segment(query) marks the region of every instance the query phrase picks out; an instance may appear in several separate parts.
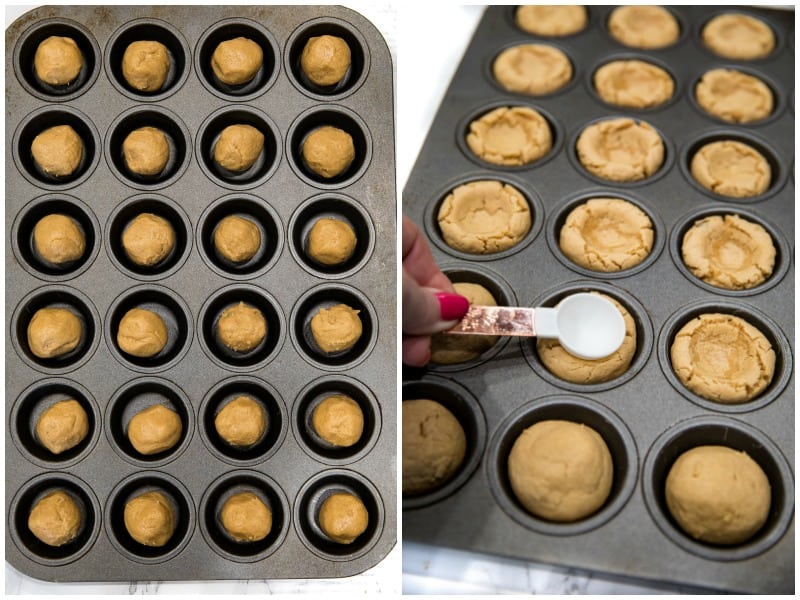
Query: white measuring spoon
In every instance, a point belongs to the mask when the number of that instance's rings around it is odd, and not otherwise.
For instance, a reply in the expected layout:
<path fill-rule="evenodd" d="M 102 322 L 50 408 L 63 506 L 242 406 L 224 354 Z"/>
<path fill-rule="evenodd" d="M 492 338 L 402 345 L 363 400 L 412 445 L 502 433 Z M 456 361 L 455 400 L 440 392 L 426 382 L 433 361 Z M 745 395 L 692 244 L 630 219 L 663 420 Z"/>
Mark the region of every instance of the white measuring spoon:
<path fill-rule="evenodd" d="M 568 352 L 580 358 L 595 360 L 607 357 L 620 348 L 625 336 L 625 324 L 620 311 L 607 299 L 592 293 L 577 293 L 566 297 L 555 307 L 539 307 L 535 308 L 513 307 L 473 306 L 456 326 L 443 333 L 456 334 L 521 336 L 557 339 Z"/>

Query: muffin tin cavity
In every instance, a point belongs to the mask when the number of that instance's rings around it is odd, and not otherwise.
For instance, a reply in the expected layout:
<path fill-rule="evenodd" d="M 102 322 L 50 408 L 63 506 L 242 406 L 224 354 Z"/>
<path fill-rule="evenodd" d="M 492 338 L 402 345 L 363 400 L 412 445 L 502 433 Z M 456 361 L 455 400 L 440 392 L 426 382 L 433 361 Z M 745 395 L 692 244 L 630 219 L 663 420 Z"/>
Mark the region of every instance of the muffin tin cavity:
<path fill-rule="evenodd" d="M 768 436 L 751 425 L 731 418 L 714 416 L 702 416 L 682 421 L 663 432 L 651 446 L 643 463 L 642 486 L 645 503 L 652 518 L 658 527 L 671 541 L 692 554 L 711 561 L 742 561 L 764 553 L 782 537 L 791 521 L 794 510 L 794 487 L 791 470 L 780 450 Z M 771 506 L 766 522 L 752 538 L 740 544 L 729 546 L 709 544 L 693 539 L 681 529 L 672 516 L 667 506 L 665 496 L 665 481 L 672 464 L 683 453 L 695 447 L 706 445 L 720 445 L 744 452 L 760 466 L 768 478 L 771 492 Z"/>
<path fill-rule="evenodd" d="M 492 492 L 496 501 L 504 511 L 519 524 L 536 532 L 557 536 L 567 536 L 585 533 L 599 527 L 613 517 L 627 502 L 635 487 L 638 473 L 638 459 L 636 446 L 631 433 L 620 417 L 606 407 L 594 401 L 576 396 L 552 396 L 527 402 L 509 415 L 500 425 L 489 443 L 486 466 Z M 613 464 L 613 481 L 609 495 L 603 506 L 595 513 L 581 520 L 569 523 L 558 523 L 537 517 L 528 512 L 518 501 L 510 485 L 508 473 L 508 456 L 517 437 L 527 428 L 538 422 L 547 420 L 563 420 L 585 425 L 595 430 L 603 439 L 611 455 Z"/>
<path fill-rule="evenodd" d="M 640 51 L 622 51 L 603 56 L 588 68 L 585 75 L 585 88 L 590 96 L 601 105 L 615 111 L 619 111 L 631 113 L 640 113 L 646 115 L 672 106 L 682 97 L 683 89 L 682 83 L 669 64 L 656 57 L 645 54 Z M 671 97 L 660 103 L 647 107 L 635 107 L 609 103 L 599 95 L 595 81 L 595 77 L 599 69 L 611 63 L 622 61 L 634 61 L 632 60 L 643 62 L 662 70 L 669 76 L 673 84 L 673 92 Z"/>
<path fill-rule="evenodd" d="M 105 57 L 105 67 L 112 84 L 123 94 L 138 102 L 160 101 L 174 94 L 187 80 L 191 65 L 191 55 L 188 44 L 181 33 L 169 23 L 159 19 L 143 18 L 128 22 L 116 31 L 108 41 Z M 165 46 L 169 60 L 169 68 L 164 83 L 160 89 L 151 92 L 141 91 L 131 86 L 124 77 L 122 67 L 123 57 L 128 46 L 136 41 L 157 41 Z"/>
<path fill-rule="evenodd" d="M 290 249 L 294 257 L 304 269 L 316 276 L 326 279 L 338 279 L 351 276 L 362 268 L 369 259 L 375 247 L 375 227 L 368 213 L 357 201 L 347 196 L 332 192 L 311 197 L 299 205 L 289 221 Z M 356 244 L 350 257 L 339 264 L 324 264 L 318 261 L 309 254 L 309 234 L 319 219 L 332 219 L 347 224 L 355 234 Z"/>
<path fill-rule="evenodd" d="M 269 459 L 281 446 L 289 426 L 286 406 L 278 392 L 268 383 L 255 377 L 241 376 L 225 379 L 208 391 L 200 407 L 200 433 L 203 440 L 211 451 L 221 459 L 227 462 L 239 465 L 254 465 Z M 265 415 L 266 429 L 254 444 L 247 446 L 237 446 L 226 441 L 218 432 L 215 425 L 215 420 L 220 411 L 230 402 L 242 395 L 254 400 Z"/>
<path fill-rule="evenodd" d="M 284 492 L 273 479 L 257 471 L 237 470 L 223 475 L 211 484 L 200 503 L 199 512 L 200 528 L 209 545 L 224 558 L 238 562 L 253 562 L 266 559 L 279 548 L 286 536 L 290 526 L 291 515 L 288 501 Z M 231 497 L 241 493 L 252 493 L 268 508 L 271 514 L 272 522 L 270 531 L 264 538 L 256 541 L 237 541 L 224 527 L 221 516 L 222 508 Z"/>
<path fill-rule="evenodd" d="M 368 46 L 361 33 L 346 21 L 332 18 L 320 18 L 309 21 L 294 31 L 287 41 L 284 60 L 286 71 L 290 80 L 300 91 L 314 99 L 325 101 L 334 101 L 352 94 L 361 86 L 369 71 L 370 65 L 370 57 Z M 301 55 L 309 39 L 325 35 L 339 37 L 349 46 L 351 57 L 351 64 L 344 76 L 339 82 L 330 86 L 321 86 L 308 79 L 301 66 Z"/>
<path fill-rule="evenodd" d="M 716 121 L 721 124 L 738 127 L 751 127 L 760 126 L 771 122 L 778 118 L 786 103 L 783 94 L 781 85 L 762 71 L 739 63 L 733 62 L 707 69 L 698 75 L 689 85 L 687 91 L 687 98 L 692 106 L 702 115 Z M 767 86 L 772 96 L 772 110 L 768 115 L 761 119 L 739 123 L 733 123 L 729 120 L 723 119 L 702 107 L 697 100 L 697 86 L 707 72 L 716 69 L 732 70 L 757 79 Z"/>
<path fill-rule="evenodd" d="M 695 40 L 698 47 L 716 59 L 736 60 L 741 63 L 750 63 L 769 60 L 784 49 L 784 29 L 776 23 L 771 18 L 767 18 L 764 14 L 756 14 L 746 10 L 742 10 L 737 6 L 731 10 L 716 10 L 696 26 L 697 31 Z M 707 25 L 714 19 L 724 15 L 744 16 L 749 19 L 754 19 L 767 27 L 772 32 L 774 44 L 771 51 L 762 57 L 753 59 L 749 58 L 737 58 L 725 57 L 715 51 L 706 44 L 703 38 L 703 33 Z M 793 38 L 795 30 L 791 30 L 791 37 Z"/>
<path fill-rule="evenodd" d="M 570 89 L 581 76 L 576 70 L 576 65 L 570 51 L 564 46 L 557 43 L 557 38 L 549 38 L 545 40 L 525 40 L 505 44 L 501 47 L 486 61 L 484 68 L 485 77 L 502 93 L 513 95 L 530 100 L 531 97 L 542 98 L 556 96 Z M 529 45 L 543 46 L 563 53 L 570 65 L 572 70 L 570 78 L 559 87 L 542 93 L 533 93 L 529 91 L 520 91 L 507 89 L 498 79 L 495 75 L 495 63 L 503 53 L 519 47 L 523 47 Z M 549 87 L 554 86 L 550 83 Z"/>
<path fill-rule="evenodd" d="M 80 479 L 68 473 L 53 473 L 45 472 L 25 483 L 16 493 L 11 503 L 9 514 L 9 535 L 19 550 L 30 560 L 49 567 L 57 567 L 73 563 L 89 551 L 99 535 L 101 514 L 99 502 L 87 484 Z M 31 510 L 42 498 L 59 491 L 65 493 L 75 502 L 80 514 L 80 525 L 76 537 L 71 541 L 61 546 L 51 546 L 38 539 L 28 527 L 28 520 Z"/>
<path fill-rule="evenodd" d="M 220 21 L 204 33 L 199 40 L 195 52 L 195 67 L 202 83 L 214 94 L 228 101 L 245 101 L 254 99 L 270 88 L 277 78 L 279 69 L 278 52 L 278 44 L 271 33 L 255 21 L 234 18 Z M 252 79 L 242 84 L 228 84 L 220 80 L 212 69 L 212 57 L 219 43 L 240 37 L 246 38 L 258 44 L 263 54 L 262 63 Z"/>
<path fill-rule="evenodd" d="M 344 561 L 351 560 L 368 552 L 376 543 L 384 527 L 385 512 L 383 499 L 375 486 L 365 477 L 359 473 L 343 469 L 332 469 L 319 473 L 307 481 L 300 490 L 294 504 L 294 517 L 295 527 L 300 539 L 307 548 L 319 556 L 332 561 Z M 319 512 L 322 505 L 328 497 L 337 493 L 352 494 L 362 501 L 368 514 L 367 528 L 351 544 L 343 544 L 334 541 L 323 531 L 319 523 Z"/>
<path fill-rule="evenodd" d="M 68 19 L 58 18 L 50 18 L 31 26 L 19 39 L 14 49 L 14 63 L 17 76 L 21 84 L 31 94 L 45 101 L 69 101 L 84 93 L 94 82 L 98 75 L 101 51 L 93 35 L 81 24 Z M 58 85 L 45 82 L 38 76 L 34 64 L 35 55 L 40 44 L 51 36 L 70 38 L 75 42 L 82 56 L 83 62 L 76 78 L 68 84 Z"/>
<path fill-rule="evenodd" d="M 362 383 L 349 377 L 334 375 L 320 377 L 301 390 L 293 406 L 292 423 L 295 435 L 303 448 L 315 459 L 327 464 L 342 465 L 354 462 L 366 455 L 374 445 L 381 430 L 382 424 L 380 407 L 373 393 Z M 338 446 L 323 439 L 316 430 L 313 424 L 313 412 L 327 397 L 342 395 L 355 400 L 363 415 L 363 430 L 357 442 L 349 446 Z"/>
<path fill-rule="evenodd" d="M 163 472 L 146 470 L 137 472 L 127 477 L 117 484 L 111 492 L 104 510 L 104 527 L 114 548 L 127 559 L 140 563 L 152 565 L 166 561 L 180 553 L 189 542 L 194 532 L 196 524 L 196 516 L 190 494 L 184 485 L 172 476 Z M 166 498 L 171 508 L 174 519 L 175 530 L 164 546 L 147 546 L 133 539 L 126 528 L 124 520 L 124 510 L 127 502 L 147 492 L 159 492 Z"/>

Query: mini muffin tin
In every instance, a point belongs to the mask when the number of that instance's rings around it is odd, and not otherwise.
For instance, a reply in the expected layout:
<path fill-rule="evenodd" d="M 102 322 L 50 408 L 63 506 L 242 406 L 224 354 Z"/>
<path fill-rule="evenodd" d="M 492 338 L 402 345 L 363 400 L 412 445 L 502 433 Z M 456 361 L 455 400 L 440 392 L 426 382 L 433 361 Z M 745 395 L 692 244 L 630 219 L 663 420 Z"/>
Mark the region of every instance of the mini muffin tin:
<path fill-rule="evenodd" d="M 567 383 L 546 371 L 530 339 L 505 339 L 479 358 L 462 364 L 403 370 L 403 399 L 428 398 L 442 402 L 460 419 L 468 438 L 467 456 L 451 482 L 428 494 L 403 499 L 403 539 L 669 583 L 754 593 L 791 593 L 794 589 L 794 262 L 794 12 L 729 7 L 670 7 L 683 32 L 676 44 L 661 50 L 635 50 L 621 45 L 608 35 L 606 24 L 612 7 L 588 6 L 589 23 L 584 31 L 564 38 L 546 38 L 525 33 L 515 25 L 515 6 L 488 7 L 453 78 L 403 192 L 404 212 L 422 227 L 443 270 L 454 281 L 478 282 L 491 289 L 500 303 L 525 306 L 555 305 L 568 292 L 597 291 L 611 295 L 627 307 L 636 322 L 638 345 L 629 370 L 606 384 Z M 547 522 L 526 512 L 512 494 L 507 474 L 507 456 L 521 430 L 542 419 L 565 419 L 586 423 L 603 435 L 614 460 L 614 484 L 605 506 L 585 520 L 566 524 Z M 729 548 L 696 542 L 679 529 L 666 508 L 663 489 L 668 468 L 681 452 L 702 444 L 724 444 L 747 452 L 766 472 L 772 489 L 772 507 L 765 526 L 749 541 Z M 701 398 L 683 387 L 672 372 L 668 351 L 676 331 L 694 315 L 715 311 L 739 315 L 758 327 L 770 341 L 778 359 L 772 384 L 757 400 L 739 405 L 721 405 Z M 681 262 L 680 245 L 683 233 L 698 218 L 731 212 L 763 225 L 774 239 L 777 255 L 774 273 L 764 284 L 745 291 L 720 290 L 696 279 Z M 591 197 L 620 197 L 637 205 L 650 216 L 655 232 L 653 252 L 641 265 L 618 273 L 596 273 L 573 264 L 558 248 L 559 230 L 571 209 Z M 469 255 L 447 247 L 438 228 L 437 213 L 444 198 L 455 186 L 483 178 L 510 183 L 528 197 L 533 217 L 531 232 L 516 247 L 494 255 Z M 636 183 L 613 183 L 591 175 L 580 164 L 574 147 L 578 136 L 592 121 L 621 116 L 644 120 L 660 131 L 667 151 L 663 166 L 652 177 Z M 522 167 L 498 167 L 477 159 L 463 143 L 471 120 L 499 106 L 532 106 L 549 120 L 554 136 L 553 150 L 543 159 Z M 720 139 L 740 139 L 762 150 L 773 168 L 773 183 L 765 194 L 749 199 L 724 198 L 701 188 L 687 168 L 694 151 L 703 143 Z M 706 114 L 693 99 L 693 88 L 704 72 L 718 66 L 739 68 L 764 80 L 775 95 L 775 112 L 761 122 L 734 126 Z M 546 43 L 564 51 L 575 67 L 572 81 L 555 93 L 538 97 L 507 92 L 492 77 L 492 62 L 502 50 L 521 43 Z M 676 80 L 675 98 L 661 106 L 643 111 L 620 108 L 605 104 L 593 89 L 592 76 L 601 65 L 620 58 L 638 58 L 662 67 Z M 704 47 L 699 32 L 711 17 L 726 12 L 742 12 L 767 22 L 776 35 L 776 48 L 766 59 L 744 62 L 718 57 Z"/>
<path fill-rule="evenodd" d="M 100 7 L 61 6 L 35 9 L 14 22 L 6 31 L 6 250 L 6 559 L 26 575 L 53 581 L 105 581 L 339 577 L 358 573 L 378 563 L 396 543 L 395 240 L 394 100 L 391 57 L 380 32 L 358 13 L 339 7 L 208 6 Z M 323 445 L 309 428 L 308 410 L 326 394 L 349 393 L 366 414 L 364 438 L 347 450 Z M 320 124 L 337 125 L 355 134 L 357 158 L 339 178 L 322 181 L 306 169 L 299 152 L 303 137 Z M 165 493 L 176 514 L 176 532 L 164 548 L 149 548 L 134 541 L 125 530 L 122 514 L 127 499 L 153 489 Z M 80 345 L 66 356 L 42 361 L 28 349 L 26 331 L 33 312 L 44 306 L 69 308 L 84 324 Z M 75 498 L 84 519 L 77 539 L 61 547 L 47 547 L 29 532 L 26 519 L 36 499 L 58 488 Z M 296 62 L 308 37 L 324 34 L 345 36 L 353 52 L 353 66 L 338 87 L 323 89 L 306 84 Z M 90 434 L 76 447 L 55 457 L 37 442 L 35 428 L 37 418 L 53 401 L 75 397 L 89 414 Z M 365 334 L 353 350 L 329 357 L 318 351 L 308 333 L 308 322 L 318 308 L 343 301 L 360 310 Z M 84 140 L 85 154 L 76 174 L 58 180 L 37 169 L 30 154 L 30 142 L 43 128 L 70 123 Z M 132 264 L 121 245 L 122 232 L 140 212 L 152 212 L 170 221 L 176 233 L 175 250 L 154 269 Z M 71 216 L 87 236 L 84 257 L 63 267 L 42 261 L 32 242 L 32 229 L 39 218 L 54 211 Z M 138 93 L 122 79 L 120 61 L 127 43 L 138 39 L 157 39 L 167 46 L 172 66 L 162 91 Z M 140 455 L 127 440 L 126 426 L 134 414 L 158 402 L 175 410 L 182 420 L 182 436 L 173 449 L 147 456 Z M 251 544 L 236 543 L 221 527 L 219 513 L 226 498 L 239 491 L 252 491 L 273 510 L 273 528 L 267 539 Z M 35 77 L 32 59 L 39 42 L 52 34 L 74 37 L 87 60 L 76 82 L 62 89 L 44 85 Z M 339 217 L 352 225 L 359 240 L 354 257 L 340 268 L 315 265 L 304 253 L 306 233 L 319 216 Z M 360 496 L 369 511 L 369 528 L 351 545 L 334 544 L 315 524 L 319 504 L 337 490 Z M 216 43 L 242 35 L 256 40 L 264 51 L 264 63 L 252 82 L 237 88 L 216 81 L 208 63 Z M 242 393 L 254 396 L 267 414 L 268 430 L 252 448 L 234 448 L 214 431 L 214 416 L 228 402 Z M 132 307 L 148 308 L 163 317 L 170 335 L 166 347 L 154 358 L 135 358 L 119 350 L 115 336 L 120 319 Z M 216 322 L 223 310 L 241 300 L 261 308 L 269 326 L 266 340 L 248 353 L 233 353 L 216 338 Z M 213 145 L 223 127 L 248 122 L 266 134 L 262 158 L 244 173 L 226 173 L 213 162 Z M 120 147 L 127 132 L 146 125 L 159 126 L 168 136 L 172 159 L 159 176 L 141 177 L 127 170 Z M 223 217 L 236 214 L 257 222 L 263 242 L 255 257 L 242 264 L 232 264 L 214 250 L 213 230 Z"/>

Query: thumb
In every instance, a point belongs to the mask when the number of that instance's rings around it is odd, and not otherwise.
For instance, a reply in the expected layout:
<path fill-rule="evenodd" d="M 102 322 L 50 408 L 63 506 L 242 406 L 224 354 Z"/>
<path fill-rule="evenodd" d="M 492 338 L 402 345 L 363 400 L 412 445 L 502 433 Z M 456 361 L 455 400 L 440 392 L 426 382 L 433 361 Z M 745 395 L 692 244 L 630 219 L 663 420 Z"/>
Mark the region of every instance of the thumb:
<path fill-rule="evenodd" d="M 469 301 L 463 296 L 421 286 L 403 271 L 403 333 L 407 335 L 427 335 L 439 332 L 455 326 L 457 322 L 469 310 Z"/>

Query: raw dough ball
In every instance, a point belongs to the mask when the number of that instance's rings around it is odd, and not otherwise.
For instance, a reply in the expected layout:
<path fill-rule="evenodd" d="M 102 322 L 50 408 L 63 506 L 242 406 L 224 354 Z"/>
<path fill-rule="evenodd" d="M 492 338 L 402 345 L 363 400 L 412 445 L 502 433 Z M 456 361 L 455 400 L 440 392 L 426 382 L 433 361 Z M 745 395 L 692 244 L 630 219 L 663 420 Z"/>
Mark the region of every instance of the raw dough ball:
<path fill-rule="evenodd" d="M 577 151 L 581 164 L 594 175 L 607 180 L 625 182 L 642 180 L 654 174 L 662 165 L 664 158 L 664 146 L 661 138 L 654 128 L 647 123 L 629 118 L 604 119 L 586 127 L 580 135 L 577 142 Z"/>
<path fill-rule="evenodd" d="M 609 495 L 613 481 L 613 461 L 607 446 L 602 437 L 593 429 L 585 425 L 561 420 L 549 420 L 536 423 L 522 432 L 515 442 L 508 457 L 508 474 L 513 492 L 522 505 L 535 516 L 555 522 L 572 522 L 588 517 L 602 507 Z"/>
<path fill-rule="evenodd" d="M 639 60 L 615 60 L 604 65 L 597 70 L 594 75 L 594 85 L 598 94 L 605 102 L 617 106 L 640 109 L 653 107 L 663 104 L 672 98 L 675 86 L 672 77 L 663 69 L 650 63 Z"/>
<path fill-rule="evenodd" d="M 356 310 L 345 304 L 339 304 L 328 308 L 321 308 L 311 320 L 311 329 L 312 335 L 317 345 L 323 352 L 328 353 L 340 352 L 350 350 L 356 343 L 362 335 L 362 324 L 358 315 L 360 311 Z"/>
<path fill-rule="evenodd" d="M 245 171 L 255 164 L 264 147 L 264 134 L 256 128 L 250 125 L 235 124 L 224 128 L 214 148 L 214 160 L 222 167 L 230 171 L 237 172 Z"/>
<path fill-rule="evenodd" d="M 170 67 L 170 60 L 166 46 L 156 41 L 134 41 L 126 48 L 122 60 L 122 70 L 124 78 L 130 86 L 137 90 L 147 92 L 154 92 L 160 90 L 165 83 Z"/>
<path fill-rule="evenodd" d="M 322 126 L 311 132 L 306 138 L 302 145 L 302 156 L 309 169 L 316 174 L 327 179 L 335 177 L 345 172 L 355 159 L 355 148 L 353 140 L 349 133 L 341 129 L 331 126 Z"/>
<path fill-rule="evenodd" d="M 36 424 L 36 437 L 41 444 L 54 454 L 59 454 L 76 446 L 84 440 L 89 432 L 89 422 L 87 414 L 83 407 L 77 400 L 71 398 L 56 402 L 47 408 L 39 417 Z"/>
<path fill-rule="evenodd" d="M 696 152 L 692 158 L 690 167 L 693 177 L 704 187 L 715 193 L 730 197 L 750 197 L 766 192 L 771 182 L 771 168 L 765 157 L 753 147 L 741 142 L 730 140 L 724 140 L 706 144 Z"/>
<path fill-rule="evenodd" d="M 434 334 L 431 338 L 431 362 L 438 364 L 454 364 L 466 362 L 477 358 L 496 344 L 499 339 L 497 336 L 475 335 L 458 335 Z M 457 282 L 453 284 L 457 294 L 467 297 L 470 305 L 485 306 L 497 306 L 496 300 L 488 289 L 479 284 L 463 282 Z"/>
<path fill-rule="evenodd" d="M 122 244 L 126 254 L 131 261 L 140 266 L 151 267 L 157 265 L 169 256 L 175 245 L 175 232 L 169 221 L 157 215 L 149 213 L 141 213 L 134 218 L 125 229 L 122 235 Z"/>
<path fill-rule="evenodd" d="M 238 396 L 223 406 L 216 416 L 214 422 L 216 431 L 225 442 L 234 446 L 243 447 L 251 446 L 260 440 L 267 428 L 267 420 L 265 412 L 261 404 L 249 396 Z"/>
<path fill-rule="evenodd" d="M 30 350 L 36 357 L 45 359 L 57 357 L 67 354 L 76 348 L 81 340 L 82 332 L 82 325 L 80 319 L 69 310 L 62 308 L 41 308 L 34 314 L 29 323 L 27 331 L 27 337 Z"/>
<path fill-rule="evenodd" d="M 144 493 L 128 501 L 124 509 L 124 523 L 128 532 L 135 541 L 146 546 L 155 547 L 160 547 L 165 545 L 173 535 L 175 528 L 175 518 L 171 504 L 165 495 L 160 492 L 155 491 Z"/>
<path fill-rule="evenodd" d="M 267 331 L 267 323 L 265 317 L 259 309 L 243 302 L 225 309 L 220 316 L 217 325 L 217 333 L 221 342 L 227 347 L 237 352 L 248 352 L 258 347 L 266 337 Z"/>
<path fill-rule="evenodd" d="M 123 154 L 127 168 L 135 174 L 146 176 L 154 176 L 162 172 L 166 166 L 170 156 L 169 143 L 163 131 L 154 127 L 147 126 L 134 130 L 128 134 L 123 142 Z"/>
<path fill-rule="evenodd" d="M 539 5 L 523 5 L 517 9 L 515 19 L 518 26 L 525 32 L 548 37 L 559 37 L 571 35 L 580 32 L 587 26 L 587 12 L 583 6 L 569 5 L 555 6 Z"/>
<path fill-rule="evenodd" d="M 547 121 L 535 110 L 528 107 L 500 107 L 482 116 L 470 124 L 470 131 L 466 138 L 467 144 L 472 152 L 482 160 L 495 164 L 509 166 L 517 166 L 531 163 L 545 156 L 552 148 L 552 135 Z"/>
<path fill-rule="evenodd" d="M 320 218 L 313 225 L 308 235 L 307 254 L 313 260 L 326 266 L 339 265 L 347 261 L 353 254 L 358 240 L 353 229 L 347 222 L 331 218 Z"/>
<path fill-rule="evenodd" d="M 775 45 L 775 35 L 769 26 L 761 20 L 742 14 L 723 14 L 710 20 L 703 29 L 702 34 L 703 41 L 710 50 L 726 58 L 744 60 L 751 60 L 765 57 L 771 53 Z"/>
<path fill-rule="evenodd" d="M 155 356 L 161 352 L 167 344 L 169 336 L 166 325 L 160 315 L 152 311 L 139 308 L 132 308 L 126 312 L 119 324 L 117 335 L 117 343 L 122 351 L 133 356 L 146 358 Z"/>
<path fill-rule="evenodd" d="M 464 430 L 457 418 L 444 406 L 436 401 L 424 399 L 402 401 L 402 494 L 407 497 L 432 491 L 450 480 L 461 466 L 466 454 L 467 442 Z"/>
<path fill-rule="evenodd" d="M 80 49 L 75 41 L 70 37 L 50 36 L 44 40 L 38 45 L 34 58 L 34 67 L 37 77 L 44 83 L 56 86 L 66 85 L 74 81 L 78 76 L 83 65 L 83 57 Z"/>
<path fill-rule="evenodd" d="M 36 503 L 29 514 L 28 527 L 33 534 L 44 543 L 50 546 L 56 547 L 64 545 L 75 539 L 79 532 L 81 524 L 81 514 L 78 506 L 70 495 L 63 491 L 58 490 L 46 495 Z"/>
<path fill-rule="evenodd" d="M 272 526 L 272 512 L 257 495 L 251 492 L 242 492 L 230 496 L 223 505 L 220 516 L 223 527 L 232 538 L 238 542 L 254 542 L 262 540 L 270 533 Z"/>
<path fill-rule="evenodd" d="M 349 46 L 342 38 L 329 35 L 322 35 L 309 38 L 301 54 L 301 69 L 311 82 L 319 86 L 331 86 L 340 82 L 345 76 L 351 64 L 351 52 Z"/>
<path fill-rule="evenodd" d="M 665 492 L 668 509 L 683 530 L 693 538 L 707 543 L 729 545 L 745 542 L 755 534 L 765 523 L 769 513 L 771 501 L 771 492 L 769 480 L 759 465 L 743 451 L 736 451 L 728 446 L 698 446 L 683 453 L 672 466 L 666 479 Z"/>
<path fill-rule="evenodd" d="M 252 220 L 235 215 L 231 215 L 222 219 L 215 228 L 213 236 L 215 249 L 224 258 L 235 263 L 243 263 L 251 259 L 258 251 L 261 245 L 261 236 L 259 228 Z"/>
<path fill-rule="evenodd" d="M 358 442 L 363 432 L 364 422 L 364 416 L 361 408 L 356 401 L 346 395 L 333 395 L 326 398 L 316 406 L 312 414 L 312 423 L 315 431 L 325 441 L 335 446 L 344 447 L 350 447 Z"/>
<path fill-rule="evenodd" d="M 40 219 L 36 224 L 33 231 L 34 244 L 37 252 L 42 259 L 54 264 L 63 264 L 78 260 L 83 256 L 86 246 L 85 236 L 79 225 L 69 216 L 61 214 L 49 214 Z"/>
<path fill-rule="evenodd" d="M 499 181 L 485 180 L 470 182 L 456 187 L 443 201 L 438 214 L 438 223 L 445 242 L 454 249 L 473 254 L 489 254 L 504 251 L 519 243 L 529 231 L 531 226 L 531 213 L 528 203 L 522 194 L 514 187 Z"/>
<path fill-rule="evenodd" d="M 348 493 L 336 493 L 329 496 L 323 503 L 319 511 L 319 524 L 323 532 L 335 542 L 342 544 L 351 544 L 367 529 L 369 518 L 368 511 L 361 500 L 355 495 Z"/>
<path fill-rule="evenodd" d="M 223 83 L 229 85 L 242 85 L 253 79 L 263 63 L 263 50 L 256 42 L 244 37 L 238 37 L 218 43 L 213 53 L 211 60 L 211 65 L 214 75 Z"/>
<path fill-rule="evenodd" d="M 127 437 L 138 453 L 145 455 L 152 455 L 171 449 L 180 439 L 182 432 L 182 422 L 180 416 L 174 411 L 160 404 L 155 404 L 137 413 L 131 419 L 127 428 Z"/>
<path fill-rule="evenodd" d="M 772 274 L 776 256 L 776 250 L 771 236 L 761 225 L 746 220 L 734 214 L 723 215 L 713 215 L 696 221 L 683 237 L 682 248 L 682 257 L 685 264 L 694 275 L 709 284 L 726 289 L 750 289 L 766 281 Z"/>
<path fill-rule="evenodd" d="M 619 349 L 611 355 L 605 358 L 597 360 L 590 360 L 576 357 L 565 350 L 556 339 L 537 339 L 536 348 L 539 357 L 544 366 L 555 376 L 569 382 L 584 384 L 602 383 L 620 376 L 627 371 L 634 357 L 637 345 L 637 338 L 635 321 L 623 305 L 613 298 L 599 292 L 598 295 L 610 300 L 622 314 L 625 325 L 625 337 Z"/>
<path fill-rule="evenodd" d="M 694 318 L 683 326 L 675 336 L 670 352 L 672 366 L 679 380 L 690 390 L 706 399 L 725 404 L 738 404 L 752 400 L 759 396 L 771 382 L 774 374 L 776 357 L 770 343 L 763 333 L 742 318 L 729 314 L 707 313 Z"/>
<path fill-rule="evenodd" d="M 725 121 L 736 123 L 748 123 L 760 120 L 769 116 L 773 110 L 773 95 L 769 87 L 758 78 L 732 69 L 713 69 L 705 73 L 695 89 L 695 93 L 698 104 L 709 113 Z"/>
<path fill-rule="evenodd" d="M 47 129 L 36 136 L 31 145 L 31 152 L 35 161 L 42 170 L 49 175 L 60 177 L 66 177 L 72 175 L 80 165 L 83 155 L 83 143 L 81 138 L 70 125 L 58 125 Z"/>
<path fill-rule="evenodd" d="M 648 49 L 657 49 L 665 47 L 677 42 L 680 32 L 678 22 L 668 10 L 658 6 L 624 6 L 615 9 L 611 14 L 608 21 L 608 26 L 611 36 L 624 45 L 635 48 Z"/>
<path fill-rule="evenodd" d="M 512 92 L 534 95 L 550 94 L 562 88 L 571 80 L 573 72 L 572 65 L 568 58 L 560 49 L 544 44 L 521 44 L 507 49 L 500 53 L 493 63 L 493 75 L 500 85 Z"/>
<path fill-rule="evenodd" d="M 653 244 L 654 236 L 652 223 L 648 215 L 635 205 L 625 200 L 614 198 L 593 198 L 573 209 L 569 214 L 560 232 L 559 244 L 562 251 L 575 264 L 594 271 L 613 272 L 631 268 L 639 264 L 650 254 Z"/>

